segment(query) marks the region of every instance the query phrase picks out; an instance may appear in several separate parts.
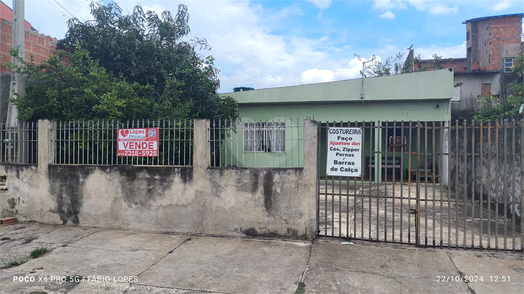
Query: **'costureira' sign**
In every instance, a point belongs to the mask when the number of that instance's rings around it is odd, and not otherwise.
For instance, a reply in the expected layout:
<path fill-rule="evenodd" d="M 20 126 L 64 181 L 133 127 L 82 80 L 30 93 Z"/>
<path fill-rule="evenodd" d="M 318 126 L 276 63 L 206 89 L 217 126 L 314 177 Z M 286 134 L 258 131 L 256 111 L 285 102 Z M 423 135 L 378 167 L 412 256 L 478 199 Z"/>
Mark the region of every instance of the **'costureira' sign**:
<path fill-rule="evenodd" d="M 118 134 L 117 143 L 118 147 L 117 154 L 119 156 L 133 156 L 150 157 L 154 157 L 158 156 L 158 128 L 136 128 L 132 129 L 118 129 Z"/>
<path fill-rule="evenodd" d="M 328 128 L 327 137 L 328 148 L 327 157 L 326 174 L 329 176 L 361 177 L 362 147 L 362 132 L 361 128 L 344 128 L 332 127 Z"/>

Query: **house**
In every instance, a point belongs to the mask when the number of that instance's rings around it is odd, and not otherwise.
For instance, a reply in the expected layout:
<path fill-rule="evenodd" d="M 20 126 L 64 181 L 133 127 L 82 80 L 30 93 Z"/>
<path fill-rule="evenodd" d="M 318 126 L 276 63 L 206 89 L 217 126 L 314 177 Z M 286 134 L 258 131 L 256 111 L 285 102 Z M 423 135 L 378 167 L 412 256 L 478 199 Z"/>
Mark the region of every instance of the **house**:
<path fill-rule="evenodd" d="M 12 21 L 13 13 L 12 9 L 0 0 L 0 123 L 5 123 L 7 117 L 8 101 L 10 91 L 11 75 L 5 64 L 11 62 L 11 58 L 9 50 L 12 48 Z M 32 55 L 35 63 L 39 63 L 50 58 L 53 52 L 57 50 L 57 46 L 58 40 L 49 36 L 41 34 L 34 28 L 33 28 L 29 22 L 25 21 L 25 60 L 29 61 Z"/>
<path fill-rule="evenodd" d="M 228 159 L 228 166 L 263 166 L 268 162 L 276 162 L 275 166 L 289 166 L 287 161 L 292 154 L 301 152 L 295 148 L 300 144 L 279 144 L 286 141 L 288 136 L 294 136 L 293 139 L 300 140 L 301 133 L 296 134 L 286 122 L 293 118 L 297 120 L 312 119 L 322 123 L 321 134 L 321 147 L 325 149 L 327 145 L 326 126 L 333 126 L 337 122 L 352 122 L 354 126 L 364 128 L 362 166 L 368 165 L 373 161 L 380 161 L 380 154 L 386 153 L 392 138 L 399 138 L 404 141 L 403 149 L 398 151 L 407 151 L 408 147 L 421 148 L 416 146 L 417 138 L 425 142 L 435 137 L 435 142 L 423 144 L 422 148 L 434 155 L 433 146 L 440 151 L 444 145 L 441 131 L 435 129 L 437 125 L 450 119 L 450 101 L 453 95 L 453 71 L 447 69 L 390 76 L 348 80 L 295 86 L 241 91 L 221 94 L 221 96 L 230 96 L 238 102 L 240 116 L 246 121 L 239 127 L 243 130 L 236 132 L 241 137 L 256 137 L 252 139 L 244 140 L 244 144 L 224 144 L 225 148 L 223 152 Z M 415 157 L 406 156 L 402 165 L 407 169 L 409 165 L 414 166 Z M 414 125 L 426 126 L 420 134 L 408 133 L 414 129 Z M 322 166 L 327 161 L 324 153 L 320 158 Z M 259 148 L 257 144 L 266 144 Z M 402 171 L 404 178 L 408 174 Z"/>
<path fill-rule="evenodd" d="M 482 99 L 491 95 L 500 101 L 505 101 L 508 97 L 508 86 L 513 83 L 517 83 L 519 78 L 511 71 L 517 56 L 523 52 L 522 19 L 524 14 L 512 14 L 471 19 L 465 21 L 466 27 L 466 58 L 452 58 L 436 60 L 422 60 L 414 64 L 414 70 L 430 70 L 434 68 L 454 68 L 454 78 L 455 92 L 451 104 L 451 115 L 453 119 L 462 117 L 468 118 L 472 111 L 480 108 Z"/>

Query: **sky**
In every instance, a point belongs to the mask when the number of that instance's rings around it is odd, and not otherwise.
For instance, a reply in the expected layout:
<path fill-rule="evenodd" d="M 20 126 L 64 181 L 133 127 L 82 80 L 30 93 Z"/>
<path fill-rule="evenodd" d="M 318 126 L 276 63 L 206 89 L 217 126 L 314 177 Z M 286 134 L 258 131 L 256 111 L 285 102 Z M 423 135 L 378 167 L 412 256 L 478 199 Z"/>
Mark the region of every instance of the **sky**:
<path fill-rule="evenodd" d="M 359 78 L 362 62 L 374 55 L 383 60 L 400 52 L 413 45 L 416 55 L 428 60 L 434 54 L 444 57 L 462 58 L 466 55 L 465 40 L 466 34 L 464 21 L 475 18 L 524 12 L 524 1 L 520 0 L 179 0 L 115 0 L 125 13 L 130 13 L 135 5 L 139 4 L 146 10 L 154 10 L 159 14 L 166 9 L 175 14 L 179 3 L 187 5 L 189 12 L 191 33 L 189 37 L 205 38 L 211 46 L 212 50 L 199 52 L 203 56 L 212 55 L 220 72 L 220 93 L 232 92 L 234 87 L 245 86 L 260 89 Z M 89 12 L 90 0 L 25 0 L 25 10 L 26 20 L 41 33 L 61 39 L 67 31 L 67 22 L 72 16 L 84 21 L 91 19 Z M 12 8 L 12 0 L 1 0 Z M 106 3 L 112 0 L 102 0 Z"/>

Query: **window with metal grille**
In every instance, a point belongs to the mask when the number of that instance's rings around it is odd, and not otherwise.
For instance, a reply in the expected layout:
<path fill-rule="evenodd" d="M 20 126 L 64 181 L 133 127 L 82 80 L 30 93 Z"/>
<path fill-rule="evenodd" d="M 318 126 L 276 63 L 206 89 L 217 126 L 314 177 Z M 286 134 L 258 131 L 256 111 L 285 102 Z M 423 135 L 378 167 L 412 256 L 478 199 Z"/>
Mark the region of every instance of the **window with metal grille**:
<path fill-rule="evenodd" d="M 243 137 L 244 152 L 285 152 L 285 134 L 286 126 L 285 122 L 250 122 L 243 124 L 243 131 L 244 139 Z"/>
<path fill-rule="evenodd" d="M 387 128 L 385 141 L 384 139 L 383 143 L 386 145 L 384 147 L 388 149 L 391 152 L 396 151 L 394 152 L 399 152 L 404 151 L 401 149 L 407 145 L 407 140 L 406 136 L 402 136 L 402 129 L 400 126 L 394 127 L 391 126 Z"/>
<path fill-rule="evenodd" d="M 508 73 L 512 72 L 513 68 L 513 58 L 504 58 L 504 72 Z"/>

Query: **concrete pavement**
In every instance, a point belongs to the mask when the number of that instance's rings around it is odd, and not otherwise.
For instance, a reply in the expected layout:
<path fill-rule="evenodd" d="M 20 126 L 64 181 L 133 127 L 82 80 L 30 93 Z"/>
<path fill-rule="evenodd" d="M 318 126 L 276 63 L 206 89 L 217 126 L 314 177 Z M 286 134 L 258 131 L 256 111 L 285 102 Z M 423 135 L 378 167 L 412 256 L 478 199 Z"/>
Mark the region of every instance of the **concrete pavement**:
<path fill-rule="evenodd" d="M 114 230 L 95 228 L 47 225 L 35 223 L 19 223 L 15 225 L 0 227 L 0 267 L 24 261 L 21 265 L 0 269 L 0 293 L 180 293 L 294 293 L 301 290 L 306 293 L 524 293 L 524 255 L 520 252 L 501 252 L 466 250 L 449 250 L 416 248 L 406 245 L 352 241 L 348 243 L 342 239 L 318 239 L 314 241 L 232 238 Z M 39 248 L 46 248 L 52 251 L 38 258 L 30 258 L 31 251 Z"/>

